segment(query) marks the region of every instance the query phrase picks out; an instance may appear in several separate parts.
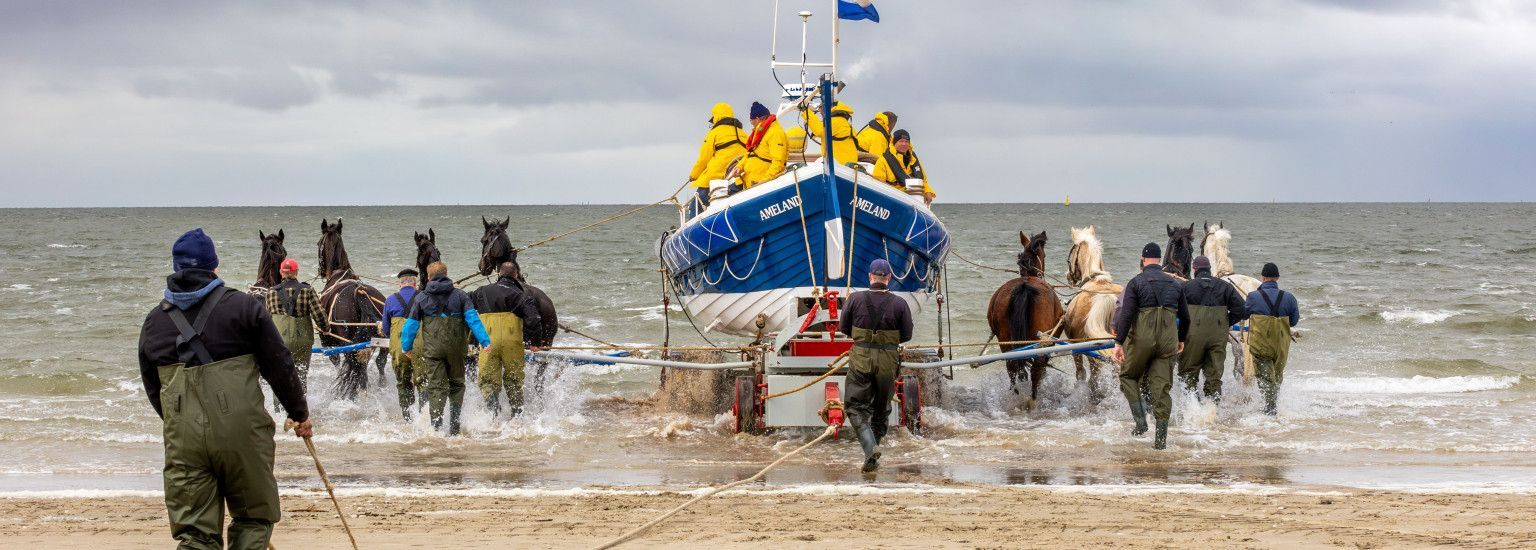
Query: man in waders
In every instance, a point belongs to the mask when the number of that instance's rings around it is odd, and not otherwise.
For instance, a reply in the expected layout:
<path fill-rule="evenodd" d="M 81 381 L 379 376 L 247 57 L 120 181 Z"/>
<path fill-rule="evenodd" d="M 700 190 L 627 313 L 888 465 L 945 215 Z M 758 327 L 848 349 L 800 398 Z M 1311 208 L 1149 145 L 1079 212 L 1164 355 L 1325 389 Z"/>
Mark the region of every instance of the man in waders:
<path fill-rule="evenodd" d="M 1246 307 L 1250 321 L 1249 345 L 1252 355 L 1259 386 L 1265 400 L 1265 413 L 1272 416 L 1277 414 L 1276 404 L 1292 338 L 1291 328 L 1299 322 L 1299 306 L 1293 294 L 1278 288 L 1279 270 L 1275 263 L 1267 263 L 1262 268 L 1260 289 L 1247 294 Z"/>
<path fill-rule="evenodd" d="M 1243 297 L 1233 284 L 1212 275 L 1210 261 L 1205 255 L 1193 258 L 1194 277 L 1182 285 L 1183 298 L 1190 316 L 1190 323 L 1184 349 L 1179 360 L 1179 373 L 1189 391 L 1194 391 L 1202 373 L 1206 376 L 1203 391 L 1205 397 L 1220 402 L 1222 383 L 1221 378 L 1231 325 L 1239 322 L 1248 316 Z"/>
<path fill-rule="evenodd" d="M 266 548 L 280 514 L 279 497 L 273 471 L 275 424 L 267 411 L 257 375 L 266 380 L 292 420 L 299 423 L 295 431 L 300 438 L 313 436 L 306 401 L 293 359 L 264 304 L 256 298 L 225 286 L 215 273 L 218 263 L 213 241 L 198 228 L 181 236 L 172 247 L 174 273 L 168 277 L 163 301 L 148 314 L 142 326 L 138 352 L 142 380 L 148 399 L 162 420 L 165 452 L 164 493 L 172 534 L 182 549 L 223 549 L 223 526 L 226 504 L 230 516 L 228 548 L 256 550 Z"/>
<path fill-rule="evenodd" d="M 1171 412 L 1172 359 L 1183 351 L 1190 322 L 1179 281 L 1161 270 L 1161 249 L 1156 243 L 1147 243 L 1142 254 L 1142 272 L 1126 283 L 1114 321 L 1116 346 L 1113 351 L 1114 359 L 1120 363 L 1120 383 L 1122 392 L 1128 401 L 1135 425 L 1132 435 L 1144 435 L 1147 430 L 1144 395 L 1150 398 L 1156 423 L 1154 449 L 1166 448 L 1167 425 Z"/>
<path fill-rule="evenodd" d="M 469 295 L 453 286 L 445 265 L 439 261 L 428 265 L 429 280 L 422 292 L 416 296 L 402 328 L 402 349 L 407 355 L 413 367 L 423 369 L 427 377 L 427 389 L 430 415 L 435 428 L 441 429 L 445 404 L 449 415 L 448 431 L 450 435 L 458 435 L 465 384 L 465 360 L 471 334 L 481 348 L 489 348 L 493 343 L 481 321 Z"/>
<path fill-rule="evenodd" d="M 911 340 L 913 327 L 910 310 L 905 300 L 887 291 L 892 272 L 890 264 L 885 259 L 875 259 L 869 266 L 870 290 L 850 295 L 846 302 L 838 330 L 856 341 L 849 353 L 848 371 L 844 384 L 844 406 L 850 424 L 855 430 L 865 456 L 862 471 L 868 473 L 877 470 L 880 454 L 875 449 L 888 430 L 891 403 L 895 389 L 895 380 L 900 367 L 899 343 Z"/>
<path fill-rule="evenodd" d="M 326 320 L 318 305 L 320 299 L 310 284 L 298 280 L 299 265 L 296 259 L 286 258 L 280 264 L 281 282 L 267 294 L 265 305 L 292 356 L 301 384 L 307 387 L 307 377 L 316 331 L 326 331 Z M 277 410 L 282 410 L 279 402 Z"/>
<path fill-rule="evenodd" d="M 479 359 L 478 384 L 488 408 L 495 416 L 500 414 L 500 394 L 505 391 L 511 415 L 516 416 L 522 410 L 525 357 L 525 343 L 529 351 L 539 351 L 538 347 L 531 344 L 531 335 L 543 325 L 534 299 L 516 279 L 517 269 L 512 261 L 501 263 L 498 270 L 499 278 L 495 283 L 480 287 L 472 295 L 477 311 L 494 345 L 482 349 Z"/>
<path fill-rule="evenodd" d="M 404 417 L 408 422 L 412 417 L 417 397 L 418 388 L 424 387 L 425 377 L 413 368 L 410 360 L 405 354 L 401 346 L 401 335 L 404 325 L 403 321 L 408 313 L 413 299 L 417 293 L 418 273 L 415 269 L 406 268 L 397 274 L 399 290 L 387 298 L 383 310 L 381 333 L 390 335 L 390 357 L 396 377 L 398 400 Z"/>

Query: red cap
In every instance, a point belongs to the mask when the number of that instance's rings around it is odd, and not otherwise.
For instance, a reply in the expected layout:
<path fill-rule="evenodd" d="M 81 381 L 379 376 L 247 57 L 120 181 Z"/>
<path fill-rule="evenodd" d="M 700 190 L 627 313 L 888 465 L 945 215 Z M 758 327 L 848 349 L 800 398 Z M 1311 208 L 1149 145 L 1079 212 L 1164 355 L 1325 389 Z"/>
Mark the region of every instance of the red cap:
<path fill-rule="evenodd" d="M 295 259 L 289 258 L 283 260 L 280 265 L 280 270 L 286 272 L 299 272 L 299 264 Z"/>

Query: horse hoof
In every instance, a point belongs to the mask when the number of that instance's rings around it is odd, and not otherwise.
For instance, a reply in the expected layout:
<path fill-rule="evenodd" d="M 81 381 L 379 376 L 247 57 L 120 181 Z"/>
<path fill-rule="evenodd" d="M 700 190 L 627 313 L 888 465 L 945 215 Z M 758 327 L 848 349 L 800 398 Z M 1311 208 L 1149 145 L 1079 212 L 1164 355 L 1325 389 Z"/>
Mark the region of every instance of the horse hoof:
<path fill-rule="evenodd" d="M 1025 405 L 1026 411 L 1033 412 L 1036 408 L 1036 399 L 1027 399 Z"/>

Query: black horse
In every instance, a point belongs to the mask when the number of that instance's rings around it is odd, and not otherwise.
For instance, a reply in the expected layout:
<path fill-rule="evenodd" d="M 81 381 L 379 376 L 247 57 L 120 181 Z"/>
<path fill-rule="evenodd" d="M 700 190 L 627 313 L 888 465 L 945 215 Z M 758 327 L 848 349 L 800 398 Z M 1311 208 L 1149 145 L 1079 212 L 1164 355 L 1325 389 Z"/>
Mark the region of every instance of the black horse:
<path fill-rule="evenodd" d="M 1166 272 L 1187 281 L 1191 276 L 1192 260 L 1194 255 L 1193 238 L 1194 223 L 1191 223 L 1189 227 L 1172 228 L 1170 224 L 1167 228 L 1168 243 L 1165 248 L 1162 268 Z"/>
<path fill-rule="evenodd" d="M 416 266 L 420 276 L 418 286 L 424 289 L 427 273 L 427 268 L 430 264 L 441 260 L 441 254 L 435 243 L 435 231 L 429 227 L 427 234 L 414 233 L 414 240 L 417 247 Z"/>
<path fill-rule="evenodd" d="M 318 243 L 320 275 L 327 282 L 320 296 L 320 305 L 327 323 L 320 340 L 324 347 L 333 347 L 367 342 L 380 336 L 378 324 L 381 319 L 385 297 L 380 291 L 362 283 L 353 271 L 342 240 L 342 222 L 339 218 L 335 225 L 322 220 L 322 235 Z M 352 399 L 368 385 L 366 364 L 372 351 L 366 348 L 362 351 L 342 354 L 341 358 L 332 357 L 332 363 L 343 367 L 331 392 L 336 396 Z"/>
<path fill-rule="evenodd" d="M 510 222 L 510 217 L 500 221 L 490 221 L 482 217 L 484 232 L 482 239 L 482 256 L 479 264 L 481 276 L 489 276 L 502 262 L 512 262 L 515 269 L 514 276 L 535 299 L 542 322 L 542 328 L 527 335 L 527 339 L 533 346 L 549 347 L 560 329 L 555 307 L 551 299 L 541 289 L 528 284 L 517 260 L 518 251 L 513 247 L 506 231 Z"/>
<path fill-rule="evenodd" d="M 258 230 L 258 234 L 262 245 L 258 268 L 258 275 L 255 287 L 266 289 L 271 289 L 281 282 L 280 265 L 287 255 L 284 245 L 284 231 L 280 229 L 276 234 L 267 234 Z"/>

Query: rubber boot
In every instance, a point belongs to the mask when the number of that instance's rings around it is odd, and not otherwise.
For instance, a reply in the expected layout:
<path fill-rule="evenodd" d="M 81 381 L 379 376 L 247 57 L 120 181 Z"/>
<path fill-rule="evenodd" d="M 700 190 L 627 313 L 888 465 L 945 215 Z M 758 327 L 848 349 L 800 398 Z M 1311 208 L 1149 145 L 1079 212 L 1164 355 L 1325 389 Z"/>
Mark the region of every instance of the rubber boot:
<path fill-rule="evenodd" d="M 1265 415 L 1273 416 L 1277 416 L 1277 403 L 1278 391 L 1272 388 L 1261 388 L 1261 391 L 1265 400 L 1265 407 L 1263 411 Z"/>
<path fill-rule="evenodd" d="M 867 425 L 863 425 L 858 428 L 856 432 L 865 456 L 865 461 L 862 467 L 862 472 L 869 473 L 878 470 L 878 461 L 880 454 L 877 450 L 877 440 L 871 427 Z"/>
<path fill-rule="evenodd" d="M 1156 429 L 1153 448 L 1157 450 L 1164 450 L 1166 447 L 1167 432 L 1168 426 L 1166 420 L 1158 420 L 1156 423 Z"/>
<path fill-rule="evenodd" d="M 1132 434 L 1134 436 L 1144 435 L 1148 429 L 1143 400 L 1130 401 L 1130 407 L 1135 425 Z"/>

